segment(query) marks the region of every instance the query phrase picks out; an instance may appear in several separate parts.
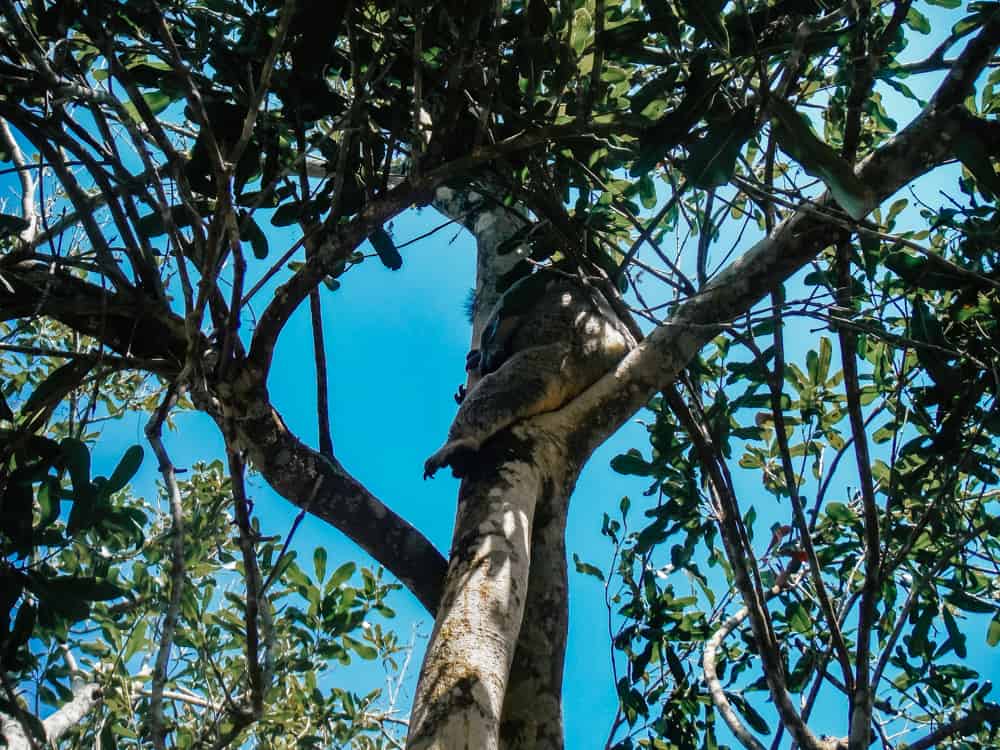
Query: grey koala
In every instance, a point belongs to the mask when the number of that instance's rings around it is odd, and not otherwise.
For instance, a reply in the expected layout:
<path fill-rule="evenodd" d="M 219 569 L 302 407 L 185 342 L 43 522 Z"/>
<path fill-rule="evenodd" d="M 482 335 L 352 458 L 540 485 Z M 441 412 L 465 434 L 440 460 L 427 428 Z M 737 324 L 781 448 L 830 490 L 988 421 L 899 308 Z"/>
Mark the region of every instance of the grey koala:
<path fill-rule="evenodd" d="M 537 272 L 515 283 L 496 304 L 480 338 L 480 346 L 468 354 L 467 367 L 471 375 L 469 390 L 464 395 L 445 444 L 425 462 L 424 478 L 432 477 L 437 470 L 449 464 L 458 477 L 463 462 L 494 435 L 518 420 L 559 409 L 604 375 L 637 344 L 597 287 L 555 267 Z"/>

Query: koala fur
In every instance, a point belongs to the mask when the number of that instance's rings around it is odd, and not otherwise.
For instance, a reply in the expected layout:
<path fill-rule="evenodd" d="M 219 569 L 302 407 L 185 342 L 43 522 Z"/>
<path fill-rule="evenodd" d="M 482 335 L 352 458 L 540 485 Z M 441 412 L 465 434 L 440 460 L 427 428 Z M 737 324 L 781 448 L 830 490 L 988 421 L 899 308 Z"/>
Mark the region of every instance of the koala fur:
<path fill-rule="evenodd" d="M 517 284 L 496 304 L 481 337 L 480 349 L 469 354 L 470 385 L 449 431 L 447 442 L 426 461 L 424 477 L 429 477 L 442 467 L 450 465 L 457 476 L 461 475 L 461 465 L 491 437 L 516 421 L 560 408 L 604 375 L 636 345 L 636 341 L 597 288 L 561 271 L 543 270 L 528 278 L 536 285 L 541 284 L 537 298 L 526 308 L 513 315 L 504 310 L 505 298 L 516 290 Z"/>

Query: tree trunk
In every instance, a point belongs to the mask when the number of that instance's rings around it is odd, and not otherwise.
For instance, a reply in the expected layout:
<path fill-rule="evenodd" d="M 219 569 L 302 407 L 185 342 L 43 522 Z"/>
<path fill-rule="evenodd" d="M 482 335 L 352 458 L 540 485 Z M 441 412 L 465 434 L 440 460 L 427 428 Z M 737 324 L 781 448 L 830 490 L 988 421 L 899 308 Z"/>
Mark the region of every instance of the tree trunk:
<path fill-rule="evenodd" d="M 564 661 L 568 628 L 568 585 L 565 528 L 572 487 L 566 485 L 570 477 L 566 477 L 563 486 L 542 496 L 536 506 L 532 537 L 528 592 L 501 717 L 500 744 L 503 750 L 562 750 L 564 739 L 561 699 Z M 579 472 L 570 471 L 574 485 Z"/>

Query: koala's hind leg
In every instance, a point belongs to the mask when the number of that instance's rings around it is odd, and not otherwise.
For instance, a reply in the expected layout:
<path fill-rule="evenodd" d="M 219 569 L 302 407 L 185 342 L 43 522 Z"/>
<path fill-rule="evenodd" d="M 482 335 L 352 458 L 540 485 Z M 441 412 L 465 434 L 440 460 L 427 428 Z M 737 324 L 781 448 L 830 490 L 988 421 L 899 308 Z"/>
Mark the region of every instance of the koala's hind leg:
<path fill-rule="evenodd" d="M 445 465 L 455 465 L 477 451 L 487 439 L 516 421 L 538 414 L 557 409 L 579 392 L 580 366 L 577 360 L 579 356 L 568 343 L 554 343 L 517 352 L 498 369 L 479 380 L 464 398 L 450 429 L 447 443 L 426 461 L 424 476 L 429 477 Z"/>

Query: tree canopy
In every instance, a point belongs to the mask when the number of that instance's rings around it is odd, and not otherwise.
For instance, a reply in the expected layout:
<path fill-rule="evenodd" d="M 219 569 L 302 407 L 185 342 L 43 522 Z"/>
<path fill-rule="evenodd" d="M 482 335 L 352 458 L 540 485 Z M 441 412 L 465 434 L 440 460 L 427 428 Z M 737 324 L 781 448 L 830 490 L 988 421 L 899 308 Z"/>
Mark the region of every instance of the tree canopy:
<path fill-rule="evenodd" d="M 617 695 L 607 747 L 867 748 L 993 747 L 1000 716 L 988 672 L 975 656 L 1000 642 L 997 497 L 1000 94 L 1000 4 L 902 0 L 876 3 L 573 0 L 481 3 L 236 0 L 0 0 L 0 157 L 13 200 L 0 214 L 0 475 L 1 729 L 8 746 L 193 747 L 400 747 L 406 730 L 390 694 L 357 695 L 328 671 L 357 657 L 399 668 L 407 650 L 385 623 L 394 597 L 412 595 L 437 618 L 409 723 L 407 748 L 562 748 L 561 682 L 567 619 L 565 519 L 578 474 L 594 450 L 642 408 L 650 439 L 613 460 L 614 471 L 649 482 L 640 497 L 610 498 L 600 526 L 611 546 L 574 559 L 576 571 L 605 580 Z M 478 240 L 478 277 L 470 305 L 475 345 L 497 298 L 530 271 L 559 263 L 600 288 L 641 343 L 599 381 L 561 408 L 514 425 L 483 447 L 461 489 L 454 541 L 447 557 L 337 458 L 330 433 L 323 306 L 359 265 L 402 271 L 411 261 L 389 224 L 405 210 L 431 204 Z M 251 470 L 292 504 L 343 532 L 382 567 L 329 566 L 322 548 L 302 567 L 282 539 L 263 536 L 245 482 Z M 310 309 L 318 443 L 310 446 L 288 428 L 268 390 L 277 341 L 300 306 Z M 158 464 L 166 510 L 128 490 L 145 450 L 129 447 L 107 478 L 91 472 L 95 423 L 137 413 L 148 415 L 146 459 Z M 214 421 L 226 447 L 186 475 L 175 470 L 162 429 L 179 410 L 197 410 Z M 839 707 L 833 736 L 814 729 L 817 701 Z M 297 241 L 279 248 L 272 227 L 295 228 Z"/>

